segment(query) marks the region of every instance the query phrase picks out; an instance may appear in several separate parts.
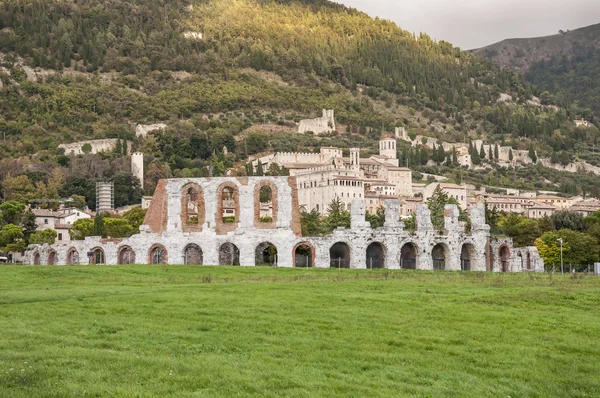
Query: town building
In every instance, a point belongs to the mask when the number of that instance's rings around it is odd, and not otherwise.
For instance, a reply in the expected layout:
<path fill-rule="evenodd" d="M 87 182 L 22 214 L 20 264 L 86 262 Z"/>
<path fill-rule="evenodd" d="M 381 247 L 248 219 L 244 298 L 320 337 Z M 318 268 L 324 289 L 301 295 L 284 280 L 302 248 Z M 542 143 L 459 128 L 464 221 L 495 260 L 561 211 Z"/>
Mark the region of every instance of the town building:
<path fill-rule="evenodd" d="M 555 212 L 559 210 L 555 206 L 548 204 L 544 202 L 540 202 L 534 203 L 527 207 L 526 212 L 526 216 L 530 218 L 537 219 L 548 217 L 552 216 Z"/>
<path fill-rule="evenodd" d="M 423 199 L 426 201 L 432 196 L 438 186 L 450 197 L 455 199 L 463 210 L 466 210 L 468 205 L 468 199 L 467 190 L 466 186 L 462 185 L 453 184 L 447 183 L 441 183 L 435 182 L 426 186 L 423 192 Z"/>
<path fill-rule="evenodd" d="M 66 208 L 57 211 L 42 209 L 32 209 L 32 212 L 35 216 L 35 221 L 37 226 L 36 230 L 54 229 L 57 233 L 57 243 L 65 243 L 71 241 L 69 231 L 75 222 L 80 219 L 88 219 L 93 217 L 89 212 L 72 208 Z"/>

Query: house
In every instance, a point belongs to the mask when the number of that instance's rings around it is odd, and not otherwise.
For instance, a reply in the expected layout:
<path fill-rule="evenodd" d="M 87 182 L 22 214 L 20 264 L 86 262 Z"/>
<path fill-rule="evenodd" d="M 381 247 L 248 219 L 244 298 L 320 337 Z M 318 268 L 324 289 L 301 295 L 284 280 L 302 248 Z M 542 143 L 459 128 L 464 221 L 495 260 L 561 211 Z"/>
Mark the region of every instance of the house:
<path fill-rule="evenodd" d="M 42 209 L 32 209 L 32 212 L 35 216 L 36 220 L 37 230 L 54 229 L 57 233 L 56 243 L 65 243 L 71 241 L 69 231 L 75 222 L 80 219 L 87 219 L 92 218 L 91 212 L 73 208 L 65 208 L 57 211 Z"/>
<path fill-rule="evenodd" d="M 537 203 L 533 202 L 530 206 L 527 207 L 526 213 L 527 217 L 535 219 L 539 219 L 547 216 L 548 217 L 552 216 L 555 212 L 559 210 L 558 208 L 552 205 L 541 202 L 542 203 Z"/>

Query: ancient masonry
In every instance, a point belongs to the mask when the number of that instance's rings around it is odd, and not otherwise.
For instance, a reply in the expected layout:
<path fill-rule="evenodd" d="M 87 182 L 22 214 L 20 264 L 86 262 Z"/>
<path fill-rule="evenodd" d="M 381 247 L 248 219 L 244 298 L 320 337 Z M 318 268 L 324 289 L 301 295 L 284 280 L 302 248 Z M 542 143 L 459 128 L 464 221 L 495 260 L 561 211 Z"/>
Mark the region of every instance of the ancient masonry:
<path fill-rule="evenodd" d="M 301 120 L 298 127 L 298 133 L 302 134 L 307 132 L 311 132 L 317 135 L 327 133 L 336 130 L 334 114 L 334 109 L 330 110 L 322 109 L 323 116 L 319 118 L 313 119 L 309 119 Z"/>
<path fill-rule="evenodd" d="M 62 144 L 57 147 L 64 149 L 64 153 L 67 155 L 79 155 L 84 154 L 82 147 L 86 144 L 90 144 L 91 150 L 90 154 L 95 154 L 101 152 L 109 152 L 114 150 L 116 146 L 118 139 L 102 139 L 98 140 L 81 141 L 67 144 Z M 129 151 L 132 148 L 128 148 Z"/>
<path fill-rule="evenodd" d="M 139 234 L 126 239 L 89 237 L 84 240 L 49 246 L 30 245 L 26 253 L 26 264 L 178 264 L 239 265 L 244 266 L 267 265 L 330 268 L 438 269 L 506 272 L 543 271 L 544 265 L 535 247 L 514 249 L 509 239 L 490 239 L 489 226 L 485 224 L 485 210 L 482 205 L 471 210 L 472 230 L 465 233 L 465 224 L 458 221 L 458 208 L 453 205 L 446 206 L 445 227 L 441 232 L 433 228 L 428 207 L 420 206 L 417 210 L 417 231 L 406 231 L 399 219 L 398 202 L 393 200 L 385 201 L 386 219 L 384 227 L 373 230 L 365 219 L 365 202 L 359 200 L 352 202 L 351 229 L 337 229 L 331 236 L 315 238 L 302 237 L 295 177 L 238 177 L 234 178 L 173 179 L 160 181 Z M 272 211 L 271 217 L 263 217 L 261 198 L 263 188 L 271 192 L 269 207 Z"/>

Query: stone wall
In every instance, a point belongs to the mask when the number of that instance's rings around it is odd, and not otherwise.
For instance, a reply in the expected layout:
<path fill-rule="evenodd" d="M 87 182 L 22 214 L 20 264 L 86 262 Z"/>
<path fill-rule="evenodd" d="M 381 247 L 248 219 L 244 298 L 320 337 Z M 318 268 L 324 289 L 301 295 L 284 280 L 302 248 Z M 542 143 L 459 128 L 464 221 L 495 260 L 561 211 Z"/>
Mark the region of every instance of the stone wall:
<path fill-rule="evenodd" d="M 64 149 L 65 155 L 79 155 L 84 154 L 82 147 L 86 144 L 90 144 L 91 148 L 91 154 L 95 154 L 101 152 L 108 152 L 113 151 L 117 143 L 117 139 L 103 139 L 99 140 L 95 140 L 81 141 L 68 144 L 62 144 L 57 147 Z"/>
<path fill-rule="evenodd" d="M 317 135 L 326 133 L 336 130 L 334 115 L 334 110 L 327 110 L 323 109 L 323 113 L 322 117 L 313 119 L 309 119 L 301 120 L 298 127 L 298 133 L 302 134 L 310 131 Z"/>
<path fill-rule="evenodd" d="M 543 263 L 535 248 L 514 249 L 510 240 L 489 240 L 489 226 L 485 224 L 485 208 L 481 205 L 471 210 L 472 230 L 466 233 L 464 224 L 458 221 L 458 209 L 453 204 L 445 208 L 445 228 L 439 232 L 433 229 L 428 208 L 423 205 L 417 207 L 417 230 L 407 232 L 399 218 L 398 201 L 385 201 L 386 217 L 384 227 L 373 230 L 365 219 L 365 201 L 357 200 L 352 202 L 351 219 L 352 229 L 336 229 L 331 236 L 315 238 L 301 236 L 295 177 L 248 177 L 236 178 L 172 179 L 160 181 L 140 233 L 126 239 L 103 239 L 99 237 L 89 237 L 84 240 L 49 246 L 30 245 L 26 253 L 26 264 L 92 264 L 97 262 L 109 264 L 123 263 L 123 258 L 135 258 L 138 263 L 156 263 L 183 264 L 191 258 L 212 265 L 227 265 L 256 266 L 259 251 L 271 245 L 276 251 L 275 261 L 278 266 L 291 267 L 295 264 L 296 248 L 303 245 L 311 249 L 309 257 L 313 266 L 323 268 L 341 266 L 353 268 L 385 267 L 391 269 L 409 268 L 483 271 L 487 269 L 498 272 L 543 271 Z M 191 184 L 198 187 L 204 204 L 205 216 L 201 217 L 202 227 L 191 232 L 184 232 L 182 213 L 185 203 L 181 196 Z M 234 186 L 239 195 L 235 198 L 239 210 L 234 227 L 220 231 L 217 220 L 221 214 L 218 203 L 219 191 L 223 186 Z M 257 191 L 262 185 L 273 188 L 276 217 L 263 228 L 257 228 Z M 501 259 L 493 254 L 502 252 L 506 258 Z M 128 256 L 120 255 L 127 249 Z"/>
<path fill-rule="evenodd" d="M 164 129 L 165 129 L 169 126 L 163 123 L 159 123 L 157 124 L 146 125 L 138 124 L 136 127 L 136 135 L 137 137 L 141 137 L 143 138 L 147 136 L 147 134 L 153 131 Z"/>

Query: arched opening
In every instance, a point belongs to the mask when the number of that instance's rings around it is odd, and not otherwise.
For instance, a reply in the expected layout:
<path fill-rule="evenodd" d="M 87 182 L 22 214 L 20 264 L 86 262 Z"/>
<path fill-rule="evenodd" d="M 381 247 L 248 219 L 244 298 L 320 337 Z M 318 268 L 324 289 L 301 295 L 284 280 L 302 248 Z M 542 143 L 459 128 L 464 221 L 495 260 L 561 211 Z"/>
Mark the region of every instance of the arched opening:
<path fill-rule="evenodd" d="M 338 242 L 333 245 L 330 249 L 330 267 L 335 268 L 350 268 L 350 249 L 347 244 L 342 242 Z"/>
<path fill-rule="evenodd" d="M 186 246 L 184 253 L 184 265 L 203 265 L 203 253 L 201 249 L 198 245 L 194 244 L 190 244 Z"/>
<path fill-rule="evenodd" d="M 35 254 L 34 252 L 33 263 L 35 265 L 40 265 L 40 255 L 37 251 Z"/>
<path fill-rule="evenodd" d="M 235 205 L 236 197 L 234 188 L 227 186 L 222 189 L 222 199 L 221 203 L 222 207 L 222 219 L 223 223 L 236 223 L 236 207 Z"/>
<path fill-rule="evenodd" d="M 432 250 L 433 270 L 445 270 L 446 266 L 447 256 L 447 252 L 446 247 L 442 244 L 436 244 Z"/>
<path fill-rule="evenodd" d="M 149 263 L 157 265 L 162 264 L 167 264 L 168 257 L 168 253 L 165 247 L 157 244 L 152 247 L 149 252 Z"/>
<path fill-rule="evenodd" d="M 128 246 L 124 246 L 119 250 L 118 255 L 118 264 L 126 265 L 129 264 L 135 264 L 136 258 L 135 253 L 132 248 Z"/>
<path fill-rule="evenodd" d="M 295 247 L 294 252 L 294 263 L 295 267 L 304 267 L 306 268 L 313 267 L 313 257 L 314 255 L 312 247 L 308 244 L 304 243 L 300 243 Z"/>
<path fill-rule="evenodd" d="M 531 254 L 529 253 L 527 253 L 526 264 L 528 272 L 529 271 L 531 270 Z"/>
<path fill-rule="evenodd" d="M 401 269 L 406 269 L 417 270 L 417 248 L 414 244 L 409 242 L 404 245 L 401 250 L 400 265 Z"/>
<path fill-rule="evenodd" d="M 236 266 L 240 265 L 240 259 L 239 261 L 240 253 L 238 247 L 232 243 L 228 242 L 220 246 L 219 253 L 219 265 L 231 265 Z"/>
<path fill-rule="evenodd" d="M 475 258 L 476 253 L 473 245 L 469 243 L 465 243 L 462 247 L 461 252 L 461 271 L 471 271 L 472 262 Z"/>
<path fill-rule="evenodd" d="M 105 255 L 103 249 L 99 248 L 94 248 L 89 254 L 89 264 L 95 265 L 104 264 L 105 264 Z"/>
<path fill-rule="evenodd" d="M 79 255 L 78 251 L 74 248 L 71 248 L 68 252 L 66 261 L 67 265 L 72 265 L 79 264 Z"/>
<path fill-rule="evenodd" d="M 385 248 L 381 243 L 377 242 L 373 242 L 367 247 L 366 254 L 366 267 L 370 269 L 379 268 L 385 268 Z"/>
<path fill-rule="evenodd" d="M 274 245 L 269 242 L 263 242 L 256 247 L 255 254 L 255 265 L 260 266 L 277 266 L 277 249 Z"/>
<path fill-rule="evenodd" d="M 199 193 L 197 188 L 192 186 L 187 189 L 186 196 L 186 208 L 185 206 L 186 214 L 186 221 L 188 225 L 198 225 L 199 220 L 198 217 L 198 209 L 199 211 L 198 201 Z"/>
<path fill-rule="evenodd" d="M 259 218 L 260 222 L 265 223 L 269 223 L 273 221 L 273 192 L 271 187 L 265 185 L 260 188 L 259 193 Z"/>
<path fill-rule="evenodd" d="M 53 250 L 49 252 L 48 259 L 48 265 L 55 265 L 56 263 L 56 252 Z"/>
<path fill-rule="evenodd" d="M 499 256 L 501 268 L 501 272 L 509 272 L 509 268 L 510 252 L 507 246 L 503 245 L 499 250 Z"/>

